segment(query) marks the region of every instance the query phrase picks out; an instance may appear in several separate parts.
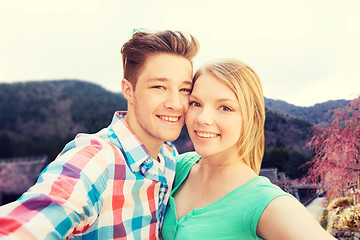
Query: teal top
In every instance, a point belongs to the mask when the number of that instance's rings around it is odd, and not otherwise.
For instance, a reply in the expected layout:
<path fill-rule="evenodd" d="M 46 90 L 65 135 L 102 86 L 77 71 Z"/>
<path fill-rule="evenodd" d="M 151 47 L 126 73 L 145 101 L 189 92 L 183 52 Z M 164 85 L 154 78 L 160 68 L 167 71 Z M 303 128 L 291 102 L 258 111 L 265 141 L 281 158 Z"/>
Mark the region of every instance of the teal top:
<path fill-rule="evenodd" d="M 176 175 L 175 180 L 166 211 L 161 233 L 164 240 L 177 239 L 181 240 L 192 239 L 200 240 L 203 239 L 207 240 L 216 239 L 260 239 L 256 233 L 257 225 L 261 215 L 268 204 L 277 197 L 286 195 L 291 196 L 272 183 L 266 178 L 261 176 L 256 177 L 235 189 L 220 199 L 212 203 L 201 208 L 195 208 L 182 218 L 178 220 L 176 213 L 176 205 L 173 197 L 179 187 L 188 175 L 192 167 L 201 157 L 193 152 L 180 155 L 177 159 Z"/>

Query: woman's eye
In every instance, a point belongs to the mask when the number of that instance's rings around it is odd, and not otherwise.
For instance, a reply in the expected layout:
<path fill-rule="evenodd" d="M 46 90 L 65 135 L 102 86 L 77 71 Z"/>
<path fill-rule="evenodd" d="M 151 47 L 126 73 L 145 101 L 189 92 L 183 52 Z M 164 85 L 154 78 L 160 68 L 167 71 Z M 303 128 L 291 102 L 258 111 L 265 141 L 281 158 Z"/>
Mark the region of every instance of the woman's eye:
<path fill-rule="evenodd" d="M 228 107 L 226 106 L 222 106 L 221 105 L 220 110 L 225 111 L 230 111 L 232 110 Z"/>
<path fill-rule="evenodd" d="M 197 107 L 201 107 L 200 103 L 193 101 L 191 103 L 190 101 L 190 106 Z"/>

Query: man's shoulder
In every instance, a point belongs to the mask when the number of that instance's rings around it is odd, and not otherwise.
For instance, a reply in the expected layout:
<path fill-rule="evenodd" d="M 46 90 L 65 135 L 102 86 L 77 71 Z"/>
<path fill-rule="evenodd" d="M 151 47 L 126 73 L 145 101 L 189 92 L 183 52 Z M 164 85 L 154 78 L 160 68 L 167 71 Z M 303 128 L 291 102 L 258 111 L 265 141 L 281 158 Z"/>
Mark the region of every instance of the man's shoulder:
<path fill-rule="evenodd" d="M 66 144 L 64 148 L 61 152 L 59 156 L 69 155 L 72 156 L 78 156 L 80 155 L 86 158 L 92 158 L 95 156 L 106 160 L 106 162 L 111 162 L 117 160 L 123 161 L 125 157 L 120 148 L 111 143 L 108 139 L 100 137 L 95 134 L 78 134 L 73 140 Z"/>
<path fill-rule="evenodd" d="M 76 135 L 76 136 L 73 140 L 67 143 L 62 151 L 62 153 L 63 153 L 75 148 L 81 148 L 89 146 L 100 149 L 102 149 L 107 143 L 104 139 L 100 137 L 95 135 L 96 134 L 90 134 L 80 133 Z"/>

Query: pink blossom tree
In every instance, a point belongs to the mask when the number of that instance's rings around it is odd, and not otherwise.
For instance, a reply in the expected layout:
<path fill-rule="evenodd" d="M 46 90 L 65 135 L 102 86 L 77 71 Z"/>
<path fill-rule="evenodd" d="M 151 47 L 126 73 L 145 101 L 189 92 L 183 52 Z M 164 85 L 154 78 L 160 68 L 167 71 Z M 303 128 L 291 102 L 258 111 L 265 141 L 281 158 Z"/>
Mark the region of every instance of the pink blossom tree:
<path fill-rule="evenodd" d="M 347 106 L 332 111 L 333 115 L 333 120 L 329 123 L 321 123 L 313 127 L 314 134 L 307 146 L 311 148 L 315 154 L 313 160 L 308 163 L 311 166 L 306 179 L 316 184 L 320 184 L 326 191 L 330 200 L 340 197 L 353 195 L 355 202 L 359 202 L 360 163 L 360 162 L 360 97 L 351 101 Z"/>

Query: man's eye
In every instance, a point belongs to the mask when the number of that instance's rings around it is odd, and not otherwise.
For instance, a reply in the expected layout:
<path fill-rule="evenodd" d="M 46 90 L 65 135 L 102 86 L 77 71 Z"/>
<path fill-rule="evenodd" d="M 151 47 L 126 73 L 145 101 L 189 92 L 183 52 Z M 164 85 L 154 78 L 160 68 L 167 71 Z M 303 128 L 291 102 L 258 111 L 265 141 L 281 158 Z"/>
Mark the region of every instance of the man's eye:
<path fill-rule="evenodd" d="M 154 85 L 156 86 L 152 86 L 151 88 L 158 89 L 165 89 L 165 87 L 160 85 Z"/>
<path fill-rule="evenodd" d="M 191 92 L 191 89 L 189 88 L 183 88 L 179 90 L 182 92 L 189 93 Z"/>

